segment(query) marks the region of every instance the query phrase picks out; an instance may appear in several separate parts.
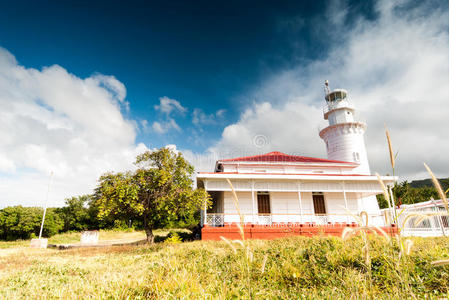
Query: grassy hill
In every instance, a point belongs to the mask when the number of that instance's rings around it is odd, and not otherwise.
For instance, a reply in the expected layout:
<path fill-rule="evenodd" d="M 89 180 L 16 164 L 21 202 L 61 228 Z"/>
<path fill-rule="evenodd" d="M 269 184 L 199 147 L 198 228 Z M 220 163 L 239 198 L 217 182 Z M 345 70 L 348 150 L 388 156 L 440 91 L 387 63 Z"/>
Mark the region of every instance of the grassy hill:
<path fill-rule="evenodd" d="M 429 179 L 417 180 L 415 180 L 410 182 L 410 186 L 414 188 L 429 187 L 434 187 L 432 182 L 430 178 Z M 446 191 L 449 187 L 449 178 L 440 178 L 442 179 L 438 179 L 444 191 Z"/>
<path fill-rule="evenodd" d="M 160 243 L 150 246 L 134 246 L 88 249 L 76 249 L 63 251 L 48 249 L 33 249 L 20 245 L 0 250 L 0 298 L 10 299 L 23 298 L 108 298 L 197 299 L 235 298 L 280 299 L 317 298 L 337 299 L 358 298 L 447 297 L 449 285 L 449 266 L 432 266 L 431 261 L 449 258 L 449 238 L 414 238 L 409 256 L 402 250 L 400 244 L 407 245 L 411 242 L 398 242 L 394 239 L 389 242 L 379 237 L 370 237 L 370 263 L 366 265 L 366 256 L 362 255 L 363 241 L 359 237 L 344 241 L 340 238 L 315 237 L 311 238 L 295 237 L 270 241 L 254 240 L 245 243 L 244 248 L 241 242 L 207 242 L 199 241 L 176 244 Z"/>

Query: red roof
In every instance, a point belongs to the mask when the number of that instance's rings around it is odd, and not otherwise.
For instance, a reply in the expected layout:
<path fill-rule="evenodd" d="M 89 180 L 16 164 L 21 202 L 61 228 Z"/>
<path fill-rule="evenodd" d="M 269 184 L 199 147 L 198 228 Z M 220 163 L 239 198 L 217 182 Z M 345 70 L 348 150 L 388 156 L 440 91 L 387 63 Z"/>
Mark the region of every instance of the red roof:
<path fill-rule="evenodd" d="M 338 177 L 345 176 L 349 177 L 351 176 L 366 177 L 371 176 L 373 175 L 357 174 L 345 174 L 325 173 L 268 173 L 262 172 L 258 173 L 252 172 L 254 173 L 249 173 L 229 172 L 198 172 L 198 174 L 205 174 L 236 175 L 284 175 L 288 175 L 293 176 L 291 175 L 310 176 L 340 176 Z"/>
<path fill-rule="evenodd" d="M 226 159 L 218 160 L 221 162 L 238 162 L 242 161 L 249 162 L 295 162 L 316 163 L 326 163 L 355 164 L 350 162 L 331 160 L 318 158 L 307 157 L 303 156 L 290 155 L 280 152 L 275 151 L 260 155 L 241 157 Z"/>

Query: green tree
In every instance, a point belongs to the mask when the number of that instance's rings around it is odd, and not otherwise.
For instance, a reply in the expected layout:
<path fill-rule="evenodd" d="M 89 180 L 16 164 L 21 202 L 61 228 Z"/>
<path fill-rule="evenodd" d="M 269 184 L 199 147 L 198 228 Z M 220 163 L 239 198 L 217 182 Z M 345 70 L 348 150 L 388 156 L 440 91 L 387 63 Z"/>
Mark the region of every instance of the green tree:
<path fill-rule="evenodd" d="M 156 151 L 149 151 L 137 156 L 136 161 L 137 170 L 120 173 L 106 173 L 100 177 L 98 186 L 95 191 L 96 205 L 98 205 L 100 218 L 112 216 L 123 219 L 136 219 L 142 221 L 148 243 L 154 243 L 153 229 L 160 228 L 176 220 L 189 218 L 204 206 L 205 202 L 209 205 L 209 197 L 204 189 L 194 189 L 192 177 L 194 169 L 184 158 L 181 153 L 176 153 L 166 148 L 162 148 Z"/>
<path fill-rule="evenodd" d="M 0 238 L 8 240 L 21 239 L 26 239 L 30 238 L 32 234 L 38 235 L 42 220 L 43 208 L 31 207 L 13 206 L 15 207 L 7 207 L 1 210 L 0 211 Z M 58 233 L 63 227 L 63 222 L 55 208 L 48 208 L 43 230 L 43 236 L 48 237 Z"/>
<path fill-rule="evenodd" d="M 62 207 L 58 211 L 63 219 L 64 223 L 64 231 L 74 230 L 78 231 L 88 229 L 91 220 L 89 219 L 88 208 L 87 206 L 90 201 L 90 195 L 83 195 L 81 196 L 73 197 L 65 199 L 66 206 Z"/>
<path fill-rule="evenodd" d="M 406 204 L 412 204 L 427 201 L 432 198 L 437 199 L 439 198 L 438 192 L 436 190 L 433 186 L 429 186 L 421 185 L 417 187 L 413 187 L 409 182 L 405 181 L 395 185 L 393 189 L 394 197 L 395 201 L 395 205 Z M 388 204 L 384 198 L 382 194 L 377 196 L 378 202 L 380 208 L 387 208 Z"/>

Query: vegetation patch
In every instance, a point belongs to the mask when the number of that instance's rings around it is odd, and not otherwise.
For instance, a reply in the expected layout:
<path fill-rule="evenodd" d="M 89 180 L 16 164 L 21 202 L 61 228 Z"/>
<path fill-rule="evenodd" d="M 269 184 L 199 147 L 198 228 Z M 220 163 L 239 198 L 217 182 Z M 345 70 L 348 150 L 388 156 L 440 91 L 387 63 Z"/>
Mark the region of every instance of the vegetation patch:
<path fill-rule="evenodd" d="M 364 242 L 360 237 L 349 239 L 317 237 L 312 238 L 298 237 L 279 239 L 271 241 L 253 240 L 244 243 L 234 241 L 212 242 L 199 241 L 183 243 L 164 242 L 151 245 L 69 250 L 63 251 L 21 248 L 17 251 L 5 249 L 8 253 L 0 257 L 2 263 L 13 262 L 13 267 L 0 269 L 0 298 L 160 298 L 164 299 L 181 298 L 311 298 L 395 298 L 406 297 L 427 298 L 447 297 L 449 285 L 449 265 L 438 266 L 432 265 L 432 261 L 449 258 L 449 238 L 413 238 L 413 247 L 408 255 L 401 255 L 400 241 L 393 239 L 389 241 L 377 236 L 369 236 L 371 261 L 368 267 L 362 253 Z M 25 263 L 22 268 L 15 268 L 21 261 Z M 252 254 L 248 259 L 248 248 Z"/>

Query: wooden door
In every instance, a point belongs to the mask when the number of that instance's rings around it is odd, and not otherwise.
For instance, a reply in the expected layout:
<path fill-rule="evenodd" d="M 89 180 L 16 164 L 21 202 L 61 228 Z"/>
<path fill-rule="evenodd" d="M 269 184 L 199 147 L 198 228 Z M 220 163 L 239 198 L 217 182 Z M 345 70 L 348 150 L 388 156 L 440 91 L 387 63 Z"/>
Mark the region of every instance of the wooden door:
<path fill-rule="evenodd" d="M 258 213 L 261 214 L 269 214 L 271 213 L 270 204 L 270 199 L 269 194 L 259 194 L 257 195 L 258 207 Z"/>
<path fill-rule="evenodd" d="M 326 210 L 325 206 L 324 195 L 313 195 L 313 200 L 314 210 L 315 214 L 320 215 L 326 214 Z"/>

